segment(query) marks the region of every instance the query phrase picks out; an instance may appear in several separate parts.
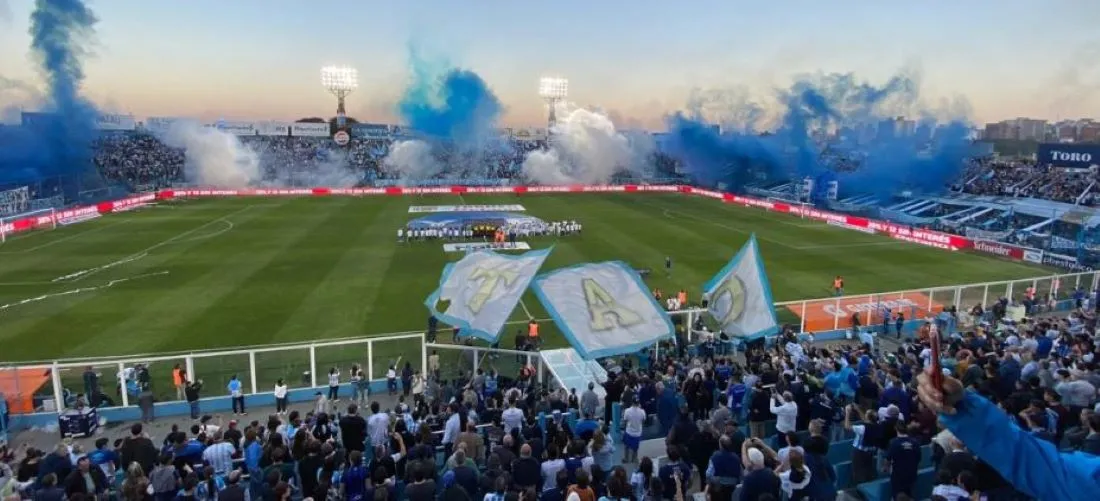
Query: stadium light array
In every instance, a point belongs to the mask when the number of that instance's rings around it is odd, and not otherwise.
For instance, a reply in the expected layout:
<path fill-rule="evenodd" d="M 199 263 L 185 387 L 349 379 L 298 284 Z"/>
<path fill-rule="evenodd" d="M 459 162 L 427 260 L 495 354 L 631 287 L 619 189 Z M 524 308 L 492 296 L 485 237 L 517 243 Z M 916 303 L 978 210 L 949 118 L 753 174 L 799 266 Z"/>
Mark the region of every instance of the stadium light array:
<path fill-rule="evenodd" d="M 539 83 L 539 96 L 548 100 L 560 100 L 566 98 L 568 93 L 568 79 L 559 77 L 542 77 Z"/>
<path fill-rule="evenodd" d="M 546 101 L 548 105 L 548 133 L 552 135 L 557 123 L 556 111 L 558 107 L 567 96 L 568 92 L 568 79 L 560 77 L 542 77 L 540 79 L 538 92 L 540 97 Z"/>
<path fill-rule="evenodd" d="M 356 69 L 350 67 L 334 66 L 326 66 L 321 69 L 321 80 L 323 87 L 336 97 L 338 101 L 336 116 L 338 128 L 343 128 L 346 123 L 345 98 L 351 93 L 358 88 L 358 73 Z"/>
<path fill-rule="evenodd" d="M 358 74 L 356 69 L 348 67 L 332 66 L 326 66 L 321 69 L 321 75 L 322 85 L 330 92 L 339 96 L 342 92 L 345 96 L 358 88 Z"/>

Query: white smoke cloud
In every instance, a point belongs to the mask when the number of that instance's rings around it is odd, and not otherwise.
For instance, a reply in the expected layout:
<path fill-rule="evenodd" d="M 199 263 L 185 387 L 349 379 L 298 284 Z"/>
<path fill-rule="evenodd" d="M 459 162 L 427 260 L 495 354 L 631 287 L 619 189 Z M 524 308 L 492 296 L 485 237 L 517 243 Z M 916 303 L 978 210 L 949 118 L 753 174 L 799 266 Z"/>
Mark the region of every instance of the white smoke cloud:
<path fill-rule="evenodd" d="M 548 149 L 534 151 L 528 154 L 522 166 L 522 171 L 527 180 L 542 184 L 598 184 L 610 181 L 613 175 L 622 171 L 637 171 L 646 167 L 649 155 L 653 150 L 652 140 L 643 134 L 630 134 L 617 131 L 610 117 L 606 114 L 569 105 L 561 105 L 556 109 L 557 123 L 551 131 L 553 139 Z"/>
<path fill-rule="evenodd" d="M 179 121 L 172 124 L 169 130 L 159 138 L 168 146 L 185 149 L 184 177 L 187 181 L 209 187 L 230 189 L 247 187 L 260 182 L 262 174 L 259 155 L 254 151 L 241 143 L 235 135 L 210 127 L 205 127 L 196 122 L 188 121 Z"/>
<path fill-rule="evenodd" d="M 431 178 L 443 171 L 444 166 L 435 156 L 431 145 L 424 141 L 415 139 L 394 142 L 390 147 L 389 152 L 382 162 L 383 167 L 386 172 L 402 180 L 413 182 Z"/>

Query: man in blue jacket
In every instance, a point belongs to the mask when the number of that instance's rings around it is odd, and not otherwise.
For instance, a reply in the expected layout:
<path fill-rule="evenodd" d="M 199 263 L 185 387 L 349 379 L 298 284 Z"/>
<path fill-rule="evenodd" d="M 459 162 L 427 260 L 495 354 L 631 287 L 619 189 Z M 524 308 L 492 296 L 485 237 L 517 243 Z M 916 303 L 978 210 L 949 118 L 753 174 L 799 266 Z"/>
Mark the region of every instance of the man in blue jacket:
<path fill-rule="evenodd" d="M 927 371 L 919 376 L 919 396 L 926 406 L 939 414 L 941 422 L 975 455 L 995 470 L 1017 489 L 1037 499 L 1076 501 L 1094 501 L 1100 498 L 1100 457 L 1076 452 L 1060 454 L 1055 445 L 1023 430 L 1013 422 L 1012 418 L 998 408 L 993 403 L 974 392 L 964 390 L 960 381 L 944 376 L 942 388 L 937 388 Z"/>

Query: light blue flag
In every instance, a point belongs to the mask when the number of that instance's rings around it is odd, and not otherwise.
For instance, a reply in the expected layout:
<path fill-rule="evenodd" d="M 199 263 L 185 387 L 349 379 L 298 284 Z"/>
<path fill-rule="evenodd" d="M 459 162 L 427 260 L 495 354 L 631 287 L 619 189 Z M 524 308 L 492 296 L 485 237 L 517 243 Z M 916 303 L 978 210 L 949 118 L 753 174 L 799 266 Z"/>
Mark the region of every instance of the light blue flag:
<path fill-rule="evenodd" d="M 553 248 L 526 252 L 521 255 L 504 255 L 488 250 L 469 253 L 457 262 L 447 264 L 443 271 L 438 289 L 425 300 L 425 304 L 435 317 L 446 323 L 461 328 L 463 335 L 471 335 L 492 343 L 497 341 L 503 327 L 552 249 Z M 448 301 L 449 305 L 442 312 L 437 309 L 441 301 Z"/>
<path fill-rule="evenodd" d="M 673 326 L 667 314 L 653 298 L 637 272 L 621 261 L 583 264 L 559 269 L 536 277 L 532 284 L 532 289 L 564 335 L 583 358 L 589 360 L 639 351 L 674 333 Z"/>
<path fill-rule="evenodd" d="M 753 339 L 775 334 L 779 330 L 769 282 L 766 275 L 756 238 L 754 233 L 750 239 L 724 268 L 704 286 L 704 292 L 709 301 L 707 311 L 716 321 L 724 332 L 731 337 Z"/>

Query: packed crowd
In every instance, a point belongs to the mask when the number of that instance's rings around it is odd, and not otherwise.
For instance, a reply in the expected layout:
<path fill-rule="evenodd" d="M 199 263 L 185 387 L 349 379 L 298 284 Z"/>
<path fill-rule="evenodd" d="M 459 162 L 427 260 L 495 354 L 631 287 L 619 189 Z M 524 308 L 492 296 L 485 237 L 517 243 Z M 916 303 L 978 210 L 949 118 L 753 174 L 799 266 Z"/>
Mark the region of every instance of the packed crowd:
<path fill-rule="evenodd" d="M 963 175 L 963 182 L 956 186 L 958 191 L 972 194 L 1017 197 L 1029 197 L 1046 199 L 1073 204 L 1097 178 L 1095 173 L 1072 173 L 1046 166 L 1039 166 L 1032 162 L 1021 161 L 986 160 L 973 163 Z M 1090 192 L 1081 201 L 1082 205 L 1093 206 L 1100 202 L 1100 198 Z"/>
<path fill-rule="evenodd" d="M 316 182 L 359 182 L 384 184 L 398 179 L 401 174 L 384 169 L 383 162 L 393 143 L 391 139 L 353 137 L 345 147 L 337 147 L 329 137 L 257 136 L 241 136 L 240 141 L 257 155 L 265 179 L 283 185 L 304 185 Z M 103 135 L 97 142 L 94 162 L 97 168 L 107 180 L 124 184 L 133 188 L 153 189 L 184 180 L 185 150 L 167 146 L 154 136 L 140 133 Z M 510 179 L 519 175 L 524 158 L 532 151 L 549 147 L 545 141 L 512 141 L 474 152 L 440 146 L 433 152 L 440 164 L 449 166 L 448 172 L 438 175 L 446 178 Z M 676 162 L 665 155 L 655 155 L 656 173 L 665 177 L 675 175 Z M 345 179 L 332 179 L 334 172 L 340 172 Z"/>
<path fill-rule="evenodd" d="M 113 134 L 103 136 L 96 141 L 94 161 L 95 165 L 102 176 L 109 181 L 118 182 L 134 187 L 164 187 L 181 179 L 185 156 L 182 150 L 168 147 L 152 136 L 136 134 Z"/>
<path fill-rule="evenodd" d="M 722 334 L 691 326 L 698 337 L 690 343 L 683 329 L 678 340 L 636 356 L 604 361 L 610 375 L 602 399 L 593 388 L 553 389 L 536 381 L 534 366 L 521 364 L 516 374 L 501 374 L 490 365 L 473 373 L 441 366 L 438 353 L 429 355 L 426 376 L 410 367 L 389 367 L 388 386 L 397 402 L 385 408 L 376 400 L 362 390 L 362 371 L 351 370 L 353 395 L 341 395 L 342 375 L 330 370 L 328 394 L 319 392 L 309 410 L 287 409 L 285 385 L 275 387 L 276 414 L 247 422 L 243 401 L 228 424 L 193 414 L 194 424 L 151 438 L 139 423 L 118 441 L 100 437 L 88 451 L 64 442 L 48 450 L 1 450 L 0 498 L 50 501 L 99 499 L 111 494 L 124 500 L 438 500 L 683 500 L 693 491 L 712 500 L 832 500 L 843 487 L 829 448 L 850 446 L 851 486 L 888 477 L 891 499 L 914 499 L 929 446 L 934 470 L 933 499 L 1095 499 L 1100 490 L 1100 407 L 1098 401 L 1100 350 L 1096 333 L 1097 296 L 1080 293 L 1071 298 L 1077 308 L 1068 318 L 1012 320 L 1012 303 L 1005 299 L 950 322 L 925 323 L 909 336 L 856 325 L 852 341 L 825 346 L 800 341 L 788 330 L 771 344 L 751 343 L 739 354 Z M 659 456 L 640 454 L 643 438 L 665 438 Z M 960 330 L 944 329 L 942 357 L 933 361 L 932 336 L 941 336 L 937 326 L 960 325 Z M 181 398 L 191 399 L 192 384 L 182 380 Z M 942 366 L 943 382 L 936 386 L 929 375 Z M 886 349 L 885 337 L 896 338 L 898 349 Z"/>

